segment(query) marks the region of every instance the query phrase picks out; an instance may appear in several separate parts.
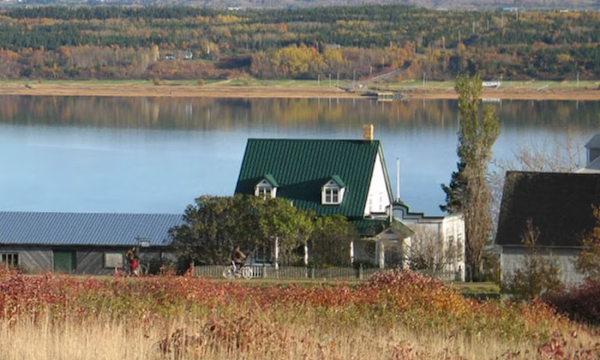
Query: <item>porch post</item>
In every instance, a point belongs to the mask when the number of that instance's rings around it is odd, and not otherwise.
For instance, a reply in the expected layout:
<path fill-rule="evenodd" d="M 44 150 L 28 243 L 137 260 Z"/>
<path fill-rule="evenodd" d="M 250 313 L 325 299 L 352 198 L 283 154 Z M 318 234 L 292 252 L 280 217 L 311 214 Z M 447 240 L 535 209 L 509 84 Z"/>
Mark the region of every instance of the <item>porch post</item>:
<path fill-rule="evenodd" d="M 307 266 L 308 266 L 308 258 L 309 260 L 308 247 L 306 243 L 304 245 L 304 265 Z"/>
<path fill-rule="evenodd" d="M 354 242 L 352 242 L 354 241 L 350 242 L 350 261 L 352 265 L 354 262 Z"/>
<path fill-rule="evenodd" d="M 379 247 L 378 256 L 378 260 L 380 270 L 385 268 L 385 247 L 383 243 L 380 238 L 380 240 L 378 240 Z"/>
<path fill-rule="evenodd" d="M 274 263 L 274 267 L 276 270 L 279 269 L 279 245 L 278 236 L 275 236 L 275 246 Z"/>

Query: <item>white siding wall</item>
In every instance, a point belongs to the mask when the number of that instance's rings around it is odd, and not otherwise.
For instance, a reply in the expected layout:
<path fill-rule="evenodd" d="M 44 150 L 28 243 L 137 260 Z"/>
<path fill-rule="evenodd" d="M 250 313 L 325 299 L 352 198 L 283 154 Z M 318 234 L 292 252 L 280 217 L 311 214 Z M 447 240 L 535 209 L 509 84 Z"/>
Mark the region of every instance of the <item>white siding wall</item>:
<path fill-rule="evenodd" d="M 448 246 L 448 242 L 451 235 L 455 245 L 459 240 L 462 245 L 462 256 L 457 262 L 449 266 L 447 271 L 460 271 L 460 278 L 464 280 L 466 271 L 465 264 L 465 235 L 464 220 L 462 216 L 458 215 L 450 215 L 443 217 L 424 217 L 419 214 L 415 214 L 407 216 L 401 208 L 397 208 L 394 212 L 394 217 L 408 226 L 414 231 L 420 231 L 431 234 L 437 234 L 437 238 L 444 241 L 444 246 Z"/>
<path fill-rule="evenodd" d="M 551 252 L 552 257 L 556 260 L 557 264 L 561 270 L 559 277 L 563 284 L 576 284 L 581 283 L 583 279 L 583 275 L 577 273 L 573 265 L 573 261 L 577 255 L 577 250 L 571 249 L 553 249 Z M 522 267 L 525 262 L 526 250 L 522 248 L 504 246 L 502 250 L 501 257 L 502 281 L 506 280 L 508 275 L 512 274 L 516 270 Z"/>
<path fill-rule="evenodd" d="M 465 227 L 464 220 L 462 216 L 450 215 L 443 218 L 442 232 L 447 246 L 451 235 L 455 245 L 462 245 L 460 259 L 454 264 L 453 268 L 448 270 L 456 271 L 460 270 L 463 274 L 464 279 L 465 265 L 466 250 L 465 243 Z"/>
<path fill-rule="evenodd" d="M 368 216 L 374 213 L 386 213 L 390 204 L 391 194 L 389 194 L 381 159 L 378 153 L 375 160 L 372 178 L 370 184 L 367 200 L 367 203 L 363 215 Z"/>

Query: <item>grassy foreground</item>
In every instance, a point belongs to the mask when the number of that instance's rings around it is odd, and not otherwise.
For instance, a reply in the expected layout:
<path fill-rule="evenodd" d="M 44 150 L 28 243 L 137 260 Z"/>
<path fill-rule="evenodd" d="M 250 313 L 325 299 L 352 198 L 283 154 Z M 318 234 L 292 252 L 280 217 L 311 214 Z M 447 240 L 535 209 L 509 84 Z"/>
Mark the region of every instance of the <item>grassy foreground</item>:
<path fill-rule="evenodd" d="M 311 286 L 276 285 L 246 286 L 241 283 L 171 276 L 136 279 L 86 279 L 48 274 L 30 277 L 2 270 L 0 280 L 0 360 L 91 359 L 260 359 L 586 359 L 595 359 L 600 356 L 595 330 L 570 322 L 543 304 L 517 305 L 494 300 L 479 302 L 467 299 L 440 282 L 405 271 L 392 271 L 376 275 L 362 284 L 315 284 Z"/>

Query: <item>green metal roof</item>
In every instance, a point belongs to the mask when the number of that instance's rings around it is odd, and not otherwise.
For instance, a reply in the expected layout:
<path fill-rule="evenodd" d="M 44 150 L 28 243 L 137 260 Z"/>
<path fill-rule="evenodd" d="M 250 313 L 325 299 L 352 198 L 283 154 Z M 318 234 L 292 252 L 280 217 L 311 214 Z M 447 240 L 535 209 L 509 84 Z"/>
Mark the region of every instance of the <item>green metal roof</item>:
<path fill-rule="evenodd" d="M 264 178 L 273 186 L 278 188 L 279 184 L 275 179 L 272 174 L 265 174 Z"/>
<path fill-rule="evenodd" d="M 235 192 L 245 194 L 253 194 L 256 185 L 269 174 L 278 181 L 277 197 L 291 200 L 295 206 L 302 209 L 315 211 L 319 215 L 329 215 L 338 214 L 351 218 L 363 218 L 369 188 L 377 155 L 380 155 L 389 189 L 383 153 L 379 141 L 353 140 L 278 139 L 249 139 L 247 145 Z M 341 181 L 345 188 L 344 200 L 338 205 L 321 205 L 321 188 L 332 178 Z"/>
<path fill-rule="evenodd" d="M 330 177 L 341 187 L 345 187 L 346 186 L 345 182 L 341 179 L 339 175 L 335 174 Z"/>

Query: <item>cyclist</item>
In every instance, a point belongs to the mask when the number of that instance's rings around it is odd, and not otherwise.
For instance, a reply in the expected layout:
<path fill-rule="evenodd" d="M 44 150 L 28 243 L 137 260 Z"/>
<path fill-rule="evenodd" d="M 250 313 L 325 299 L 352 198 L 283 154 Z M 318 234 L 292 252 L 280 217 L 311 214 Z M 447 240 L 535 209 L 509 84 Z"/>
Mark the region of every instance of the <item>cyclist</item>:
<path fill-rule="evenodd" d="M 231 259 L 234 265 L 235 271 L 238 271 L 244 264 L 246 257 L 246 255 L 241 251 L 239 246 L 235 245 L 232 252 L 231 257 Z"/>

